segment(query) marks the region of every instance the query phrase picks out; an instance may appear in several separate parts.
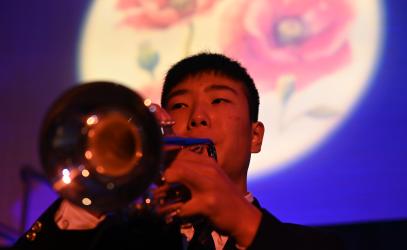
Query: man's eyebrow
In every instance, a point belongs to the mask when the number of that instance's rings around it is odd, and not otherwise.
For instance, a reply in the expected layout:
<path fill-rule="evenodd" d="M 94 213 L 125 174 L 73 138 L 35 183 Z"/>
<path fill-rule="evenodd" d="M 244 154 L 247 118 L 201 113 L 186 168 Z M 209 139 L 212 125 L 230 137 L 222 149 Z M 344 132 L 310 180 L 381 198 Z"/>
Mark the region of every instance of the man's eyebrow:
<path fill-rule="evenodd" d="M 190 92 L 186 89 L 179 89 L 174 91 L 173 91 L 168 95 L 167 100 L 169 100 L 174 97 L 177 96 L 184 95 Z"/>
<path fill-rule="evenodd" d="M 236 95 L 238 95 L 238 92 L 233 88 L 226 85 L 220 84 L 215 84 L 211 85 L 205 88 L 205 90 L 206 92 L 214 90 L 224 90 L 229 91 Z"/>
<path fill-rule="evenodd" d="M 233 88 L 226 85 L 220 84 L 212 84 L 204 89 L 205 92 L 208 92 L 216 90 L 224 90 L 229 91 L 234 94 L 238 96 L 238 92 Z M 177 96 L 185 95 L 191 92 L 187 89 L 179 89 L 177 90 L 173 91 L 168 95 L 167 100 L 169 100 Z"/>

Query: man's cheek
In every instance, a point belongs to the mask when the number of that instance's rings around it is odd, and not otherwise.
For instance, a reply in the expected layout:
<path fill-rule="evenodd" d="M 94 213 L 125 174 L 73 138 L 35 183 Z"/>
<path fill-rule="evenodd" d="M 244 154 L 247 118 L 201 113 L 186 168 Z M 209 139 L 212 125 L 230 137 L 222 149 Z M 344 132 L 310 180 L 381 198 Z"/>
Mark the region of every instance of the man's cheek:
<path fill-rule="evenodd" d="M 181 128 L 179 127 L 181 126 L 175 126 L 174 124 L 173 129 L 173 131 L 176 136 L 182 136 L 183 134 L 183 132 Z"/>
<path fill-rule="evenodd" d="M 246 127 L 247 120 L 244 120 L 242 116 L 240 115 L 234 114 L 230 114 L 232 115 L 228 115 L 227 118 L 229 122 L 228 122 L 230 129 L 237 128 L 242 129 Z"/>
<path fill-rule="evenodd" d="M 182 129 L 186 128 L 187 121 L 184 119 L 179 115 L 175 115 L 170 113 L 170 115 L 175 122 L 175 123 L 172 128 L 176 133 L 179 132 L 177 133 L 181 132 Z"/>

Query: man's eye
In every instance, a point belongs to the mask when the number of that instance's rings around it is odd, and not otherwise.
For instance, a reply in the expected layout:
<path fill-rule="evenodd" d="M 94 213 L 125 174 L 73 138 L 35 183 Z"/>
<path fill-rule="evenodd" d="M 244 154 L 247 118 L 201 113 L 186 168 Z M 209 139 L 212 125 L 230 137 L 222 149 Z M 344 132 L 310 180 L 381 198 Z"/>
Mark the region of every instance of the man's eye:
<path fill-rule="evenodd" d="M 222 98 L 215 98 L 214 100 L 213 98 L 212 104 L 229 103 L 230 101 L 229 100 Z"/>
<path fill-rule="evenodd" d="M 171 106 L 171 110 L 174 110 L 186 107 L 186 104 L 182 103 L 176 103 Z"/>

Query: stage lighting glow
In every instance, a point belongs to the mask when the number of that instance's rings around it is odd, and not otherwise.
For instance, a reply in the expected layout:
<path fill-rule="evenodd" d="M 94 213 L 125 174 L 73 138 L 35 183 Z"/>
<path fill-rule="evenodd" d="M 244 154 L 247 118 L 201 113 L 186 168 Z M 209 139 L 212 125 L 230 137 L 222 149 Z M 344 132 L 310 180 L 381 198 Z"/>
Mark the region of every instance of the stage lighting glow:
<path fill-rule="evenodd" d="M 252 177 L 274 172 L 300 159 L 323 142 L 345 121 L 367 89 L 370 77 L 374 72 L 380 49 L 382 37 L 382 9 L 380 0 L 305 0 L 299 1 L 269 0 L 215 1 L 211 4 L 203 6 L 197 4 L 195 10 L 186 14 L 168 2 L 164 9 L 178 15 L 176 19 L 147 19 L 149 9 L 139 1 L 123 6 L 120 0 L 93 1 L 84 25 L 80 47 L 80 76 L 83 81 L 103 79 L 122 83 L 149 97 L 154 103 L 159 101 L 162 80 L 167 69 L 174 63 L 183 57 L 202 51 L 220 52 L 237 59 L 249 70 L 257 84 L 261 93 L 260 120 L 264 122 L 266 130 L 262 152 L 252 158 L 250 173 Z"/>

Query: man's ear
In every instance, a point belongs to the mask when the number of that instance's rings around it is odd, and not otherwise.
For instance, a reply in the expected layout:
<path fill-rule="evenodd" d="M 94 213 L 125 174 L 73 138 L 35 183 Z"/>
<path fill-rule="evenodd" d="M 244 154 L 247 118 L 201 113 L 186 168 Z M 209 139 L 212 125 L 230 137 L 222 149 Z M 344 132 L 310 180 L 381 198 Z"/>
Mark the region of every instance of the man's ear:
<path fill-rule="evenodd" d="M 252 153 L 256 153 L 260 152 L 262 144 L 264 133 L 264 127 L 263 123 L 258 121 L 259 122 L 253 122 L 252 125 L 252 132 L 251 151 Z"/>

